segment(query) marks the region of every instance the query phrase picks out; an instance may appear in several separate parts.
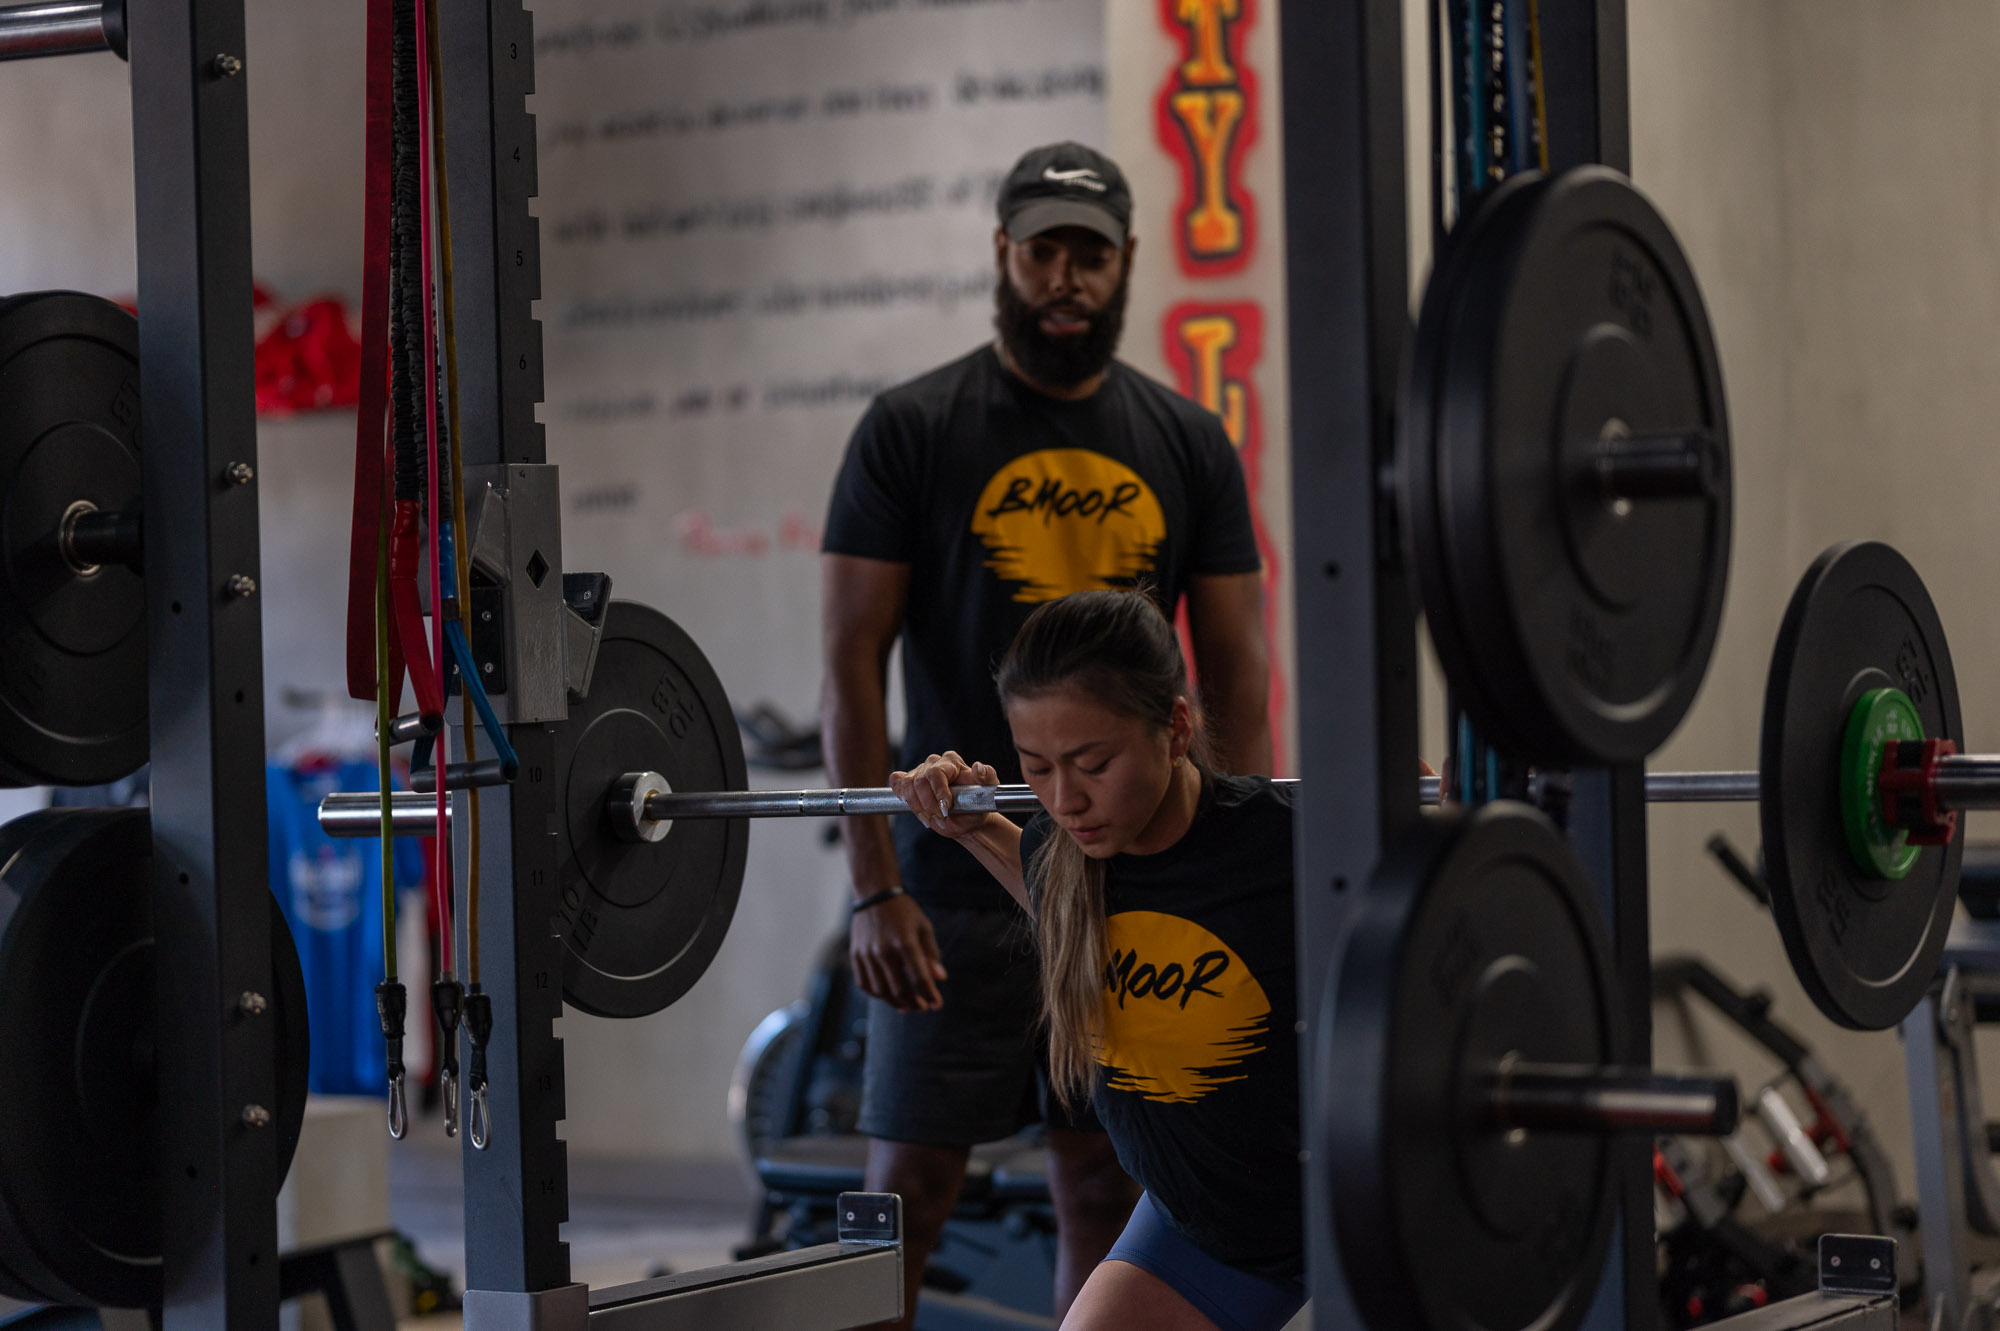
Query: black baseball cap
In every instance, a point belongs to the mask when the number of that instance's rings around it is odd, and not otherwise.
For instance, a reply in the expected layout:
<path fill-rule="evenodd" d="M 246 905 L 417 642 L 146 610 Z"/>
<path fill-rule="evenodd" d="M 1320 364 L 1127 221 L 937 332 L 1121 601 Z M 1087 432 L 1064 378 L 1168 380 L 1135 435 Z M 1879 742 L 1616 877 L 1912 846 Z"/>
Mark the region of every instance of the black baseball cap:
<path fill-rule="evenodd" d="M 1032 149 L 1015 164 L 1004 181 L 998 197 L 999 223 L 1011 240 L 1020 241 L 1062 226 L 1080 226 L 1099 234 L 1116 246 L 1125 243 L 1132 212 L 1131 192 L 1121 171 L 1109 158 L 1079 143 L 1067 141 Z"/>

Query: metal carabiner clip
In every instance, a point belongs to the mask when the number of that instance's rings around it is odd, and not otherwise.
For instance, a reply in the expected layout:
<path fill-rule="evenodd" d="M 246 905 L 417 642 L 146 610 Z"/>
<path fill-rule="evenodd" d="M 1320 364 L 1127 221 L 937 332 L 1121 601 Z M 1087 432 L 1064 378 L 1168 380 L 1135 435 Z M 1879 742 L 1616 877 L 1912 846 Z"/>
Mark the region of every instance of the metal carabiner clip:
<path fill-rule="evenodd" d="M 470 1118 L 468 1130 L 468 1137 L 475 1149 L 484 1150 L 488 1148 L 491 1138 L 491 1123 L 487 1087 L 482 1083 L 471 1094 Z"/>
<path fill-rule="evenodd" d="M 458 1134 L 460 1119 L 459 1088 L 455 1071 L 448 1067 L 441 1071 L 439 1081 L 443 1111 L 445 1133 L 449 1139 Z"/>
<path fill-rule="evenodd" d="M 387 1117 L 389 1131 L 392 1138 L 399 1141 L 405 1138 L 408 1125 L 404 1075 L 399 1073 L 390 1078 Z"/>

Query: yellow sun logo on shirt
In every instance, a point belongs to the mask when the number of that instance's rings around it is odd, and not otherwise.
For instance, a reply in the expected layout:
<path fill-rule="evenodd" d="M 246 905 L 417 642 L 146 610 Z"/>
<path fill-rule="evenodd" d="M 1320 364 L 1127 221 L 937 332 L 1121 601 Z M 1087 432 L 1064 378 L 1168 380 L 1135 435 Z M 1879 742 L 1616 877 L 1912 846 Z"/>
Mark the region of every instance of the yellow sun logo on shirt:
<path fill-rule="evenodd" d="M 1153 571 L 1159 548 L 1166 538 L 1165 514 L 1153 491 L 1130 467 L 1086 449 L 1049 449 L 1026 454 L 1009 462 L 989 480 L 978 500 L 970 528 L 989 550 L 988 568 L 1016 586 L 1014 601 L 1039 603 L 1078 591 L 1128 586 Z"/>
<path fill-rule="evenodd" d="M 1105 972 L 1104 1023 L 1095 1051 L 1111 1089 L 1134 1091 L 1161 1104 L 1191 1102 L 1246 1074 L 1232 1069 L 1264 1048 L 1272 1005 L 1244 961 L 1210 931 L 1183 917 L 1147 910 L 1112 914 L 1107 921 L 1111 958 Z"/>

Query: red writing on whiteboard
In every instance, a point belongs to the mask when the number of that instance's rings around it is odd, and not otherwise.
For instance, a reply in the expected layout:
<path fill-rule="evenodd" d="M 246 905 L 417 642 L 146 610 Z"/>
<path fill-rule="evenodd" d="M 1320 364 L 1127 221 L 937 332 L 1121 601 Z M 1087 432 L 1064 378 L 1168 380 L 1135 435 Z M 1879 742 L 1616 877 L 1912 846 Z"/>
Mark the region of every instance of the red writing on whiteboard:
<path fill-rule="evenodd" d="M 801 505 L 791 505 L 786 508 L 775 526 L 755 523 L 732 526 L 719 526 L 707 510 L 699 508 L 683 510 L 672 520 L 675 539 L 681 551 L 703 557 L 764 557 L 775 551 L 800 551 L 816 553 L 820 548 L 821 528 L 810 520 Z"/>

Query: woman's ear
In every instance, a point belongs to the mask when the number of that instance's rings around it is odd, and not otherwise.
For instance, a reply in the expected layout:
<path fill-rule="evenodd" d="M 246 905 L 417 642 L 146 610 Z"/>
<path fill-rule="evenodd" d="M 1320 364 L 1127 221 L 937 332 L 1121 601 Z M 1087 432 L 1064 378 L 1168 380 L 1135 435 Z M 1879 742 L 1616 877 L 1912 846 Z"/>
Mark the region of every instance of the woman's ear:
<path fill-rule="evenodd" d="M 1188 754 L 1193 742 L 1195 720 L 1191 703 L 1187 697 L 1181 696 L 1175 699 L 1170 717 L 1169 727 L 1170 739 L 1170 758 L 1175 764 Z"/>

